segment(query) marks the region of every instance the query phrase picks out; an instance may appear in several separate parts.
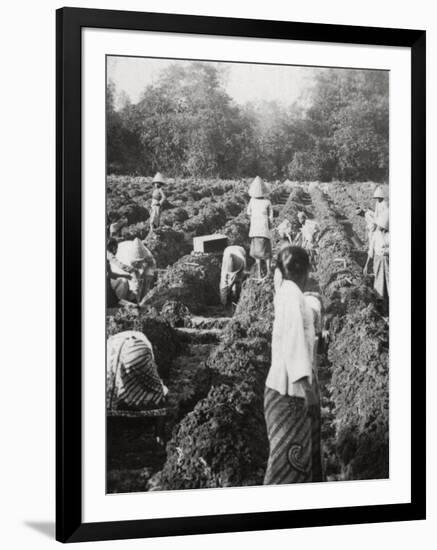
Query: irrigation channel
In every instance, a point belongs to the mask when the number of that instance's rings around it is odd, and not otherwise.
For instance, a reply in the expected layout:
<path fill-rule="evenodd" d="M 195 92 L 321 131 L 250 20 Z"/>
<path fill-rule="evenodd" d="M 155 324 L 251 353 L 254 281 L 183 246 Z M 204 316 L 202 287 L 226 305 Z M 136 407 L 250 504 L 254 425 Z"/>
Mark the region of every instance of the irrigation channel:
<path fill-rule="evenodd" d="M 260 282 L 251 277 L 244 283 L 240 299 L 234 312 L 225 311 L 220 305 L 218 295 L 220 258 L 206 254 L 189 254 L 177 259 L 162 272 L 144 311 L 122 310 L 108 318 L 108 333 L 131 328 L 143 330 L 154 346 L 159 371 L 169 389 L 170 413 L 165 419 L 165 446 L 156 443 L 153 420 L 147 419 L 108 418 L 107 435 L 108 492 L 124 492 L 255 485 L 262 484 L 268 451 L 263 412 L 264 383 L 270 364 L 270 342 L 273 317 L 273 283 L 270 278 Z M 318 371 L 321 394 L 323 458 L 326 480 L 381 478 L 388 476 L 388 326 L 378 309 L 368 280 L 364 280 L 358 255 L 363 253 L 364 244 L 359 235 L 361 229 L 336 204 L 334 199 L 311 184 L 304 188 L 282 188 L 274 195 L 275 227 L 287 217 L 294 230 L 298 229 L 297 213 L 302 210 L 319 222 L 321 233 L 308 289 L 321 293 L 329 322 L 330 342 L 320 350 Z M 216 229 L 227 234 L 231 244 L 241 244 L 248 248 L 248 221 L 243 205 L 241 212 Z M 273 230 L 274 258 L 279 246 L 279 235 Z M 368 392 L 373 392 L 375 398 L 368 400 Z M 359 333 L 352 327 L 360 322 Z"/>

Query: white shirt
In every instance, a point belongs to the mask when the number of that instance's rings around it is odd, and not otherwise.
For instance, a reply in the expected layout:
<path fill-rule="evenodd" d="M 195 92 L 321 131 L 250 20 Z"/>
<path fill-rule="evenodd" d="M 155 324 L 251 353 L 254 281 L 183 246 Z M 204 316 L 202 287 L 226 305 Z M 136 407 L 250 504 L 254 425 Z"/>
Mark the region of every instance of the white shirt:
<path fill-rule="evenodd" d="M 389 255 L 389 232 L 385 231 L 378 227 L 371 233 L 369 239 L 369 243 L 368 256 L 373 259 L 375 255 L 378 256 Z"/>
<path fill-rule="evenodd" d="M 380 203 L 378 203 L 373 220 L 374 224 L 374 229 L 369 235 L 369 243 L 368 256 L 372 258 L 376 255 L 381 256 L 389 254 L 389 244 L 390 240 L 389 235 L 389 217 L 388 206 L 385 200 Z"/>
<path fill-rule="evenodd" d="M 269 199 L 256 199 L 252 198 L 249 202 L 247 213 L 251 218 L 250 223 L 249 237 L 260 237 L 271 238 L 270 228 L 273 224 L 273 211 L 271 203 Z"/>
<path fill-rule="evenodd" d="M 304 397 L 305 393 L 299 380 L 305 377 L 312 383 L 315 339 L 314 317 L 310 307 L 298 286 L 292 281 L 284 280 L 278 289 L 274 298 L 275 316 L 272 335 L 272 361 L 265 385 L 283 395 Z"/>
<path fill-rule="evenodd" d="M 377 202 L 375 206 L 374 217 L 374 219 L 377 219 L 379 217 L 383 210 L 387 210 L 388 208 L 388 204 L 385 199 L 380 202 Z"/>

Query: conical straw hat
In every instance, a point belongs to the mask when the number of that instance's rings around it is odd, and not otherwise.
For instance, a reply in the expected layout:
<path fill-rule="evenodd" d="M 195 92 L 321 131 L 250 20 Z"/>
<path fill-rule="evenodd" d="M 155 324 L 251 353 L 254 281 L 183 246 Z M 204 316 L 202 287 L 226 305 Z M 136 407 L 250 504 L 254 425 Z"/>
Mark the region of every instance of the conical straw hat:
<path fill-rule="evenodd" d="M 374 192 L 373 197 L 374 198 L 379 198 L 384 199 L 384 195 L 383 190 L 381 186 L 377 186 Z"/>
<path fill-rule="evenodd" d="M 262 180 L 259 176 L 256 176 L 252 183 L 251 184 L 249 190 L 249 195 L 253 198 L 260 198 L 265 196 L 269 194 L 270 193 L 270 189 L 267 183 Z"/>
<path fill-rule="evenodd" d="M 158 183 L 165 184 L 166 182 L 166 181 L 163 175 L 160 172 L 156 173 L 156 174 L 153 179 L 153 183 Z"/>
<path fill-rule="evenodd" d="M 145 247 L 139 238 L 136 238 L 132 241 L 124 241 L 119 244 L 116 256 L 119 261 L 129 266 L 130 266 L 135 262 L 144 260 L 152 255 L 149 250 Z"/>

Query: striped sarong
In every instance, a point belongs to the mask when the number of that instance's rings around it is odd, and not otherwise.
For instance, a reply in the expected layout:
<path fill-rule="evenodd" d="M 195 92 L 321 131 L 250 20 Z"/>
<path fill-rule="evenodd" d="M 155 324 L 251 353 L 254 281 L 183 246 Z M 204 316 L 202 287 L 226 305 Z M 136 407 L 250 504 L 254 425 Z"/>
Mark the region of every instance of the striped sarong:
<path fill-rule="evenodd" d="M 124 331 L 109 338 L 107 344 L 107 409 L 112 410 L 120 409 L 125 410 L 141 410 L 157 406 L 163 401 L 164 395 L 162 382 L 158 374 L 151 344 L 143 333 L 135 331 Z"/>
<path fill-rule="evenodd" d="M 322 481 L 321 451 L 320 442 L 320 407 L 313 407 L 317 410 L 308 411 L 303 398 L 299 397 L 280 394 L 276 391 L 266 387 L 264 401 L 265 417 L 270 448 L 269 457 L 264 480 L 264 485 L 298 483 Z"/>

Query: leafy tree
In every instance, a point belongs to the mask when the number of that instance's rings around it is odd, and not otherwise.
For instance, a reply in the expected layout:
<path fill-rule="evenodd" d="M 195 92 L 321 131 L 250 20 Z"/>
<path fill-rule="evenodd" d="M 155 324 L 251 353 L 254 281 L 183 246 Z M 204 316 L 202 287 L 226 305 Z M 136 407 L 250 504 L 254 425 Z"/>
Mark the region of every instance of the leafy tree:
<path fill-rule="evenodd" d="M 351 70 L 320 70 L 315 78 L 306 107 L 285 107 L 275 102 L 264 102 L 239 106 L 230 97 L 222 86 L 220 70 L 213 64 L 196 62 L 189 65 L 170 65 L 161 75 L 156 84 L 148 86 L 137 104 L 132 105 L 127 97 L 116 98 L 114 83 L 108 81 L 107 100 L 108 172 L 131 174 L 150 174 L 159 170 L 171 175 L 233 177 L 249 177 L 258 174 L 269 179 L 288 178 L 302 180 L 368 180 L 383 181 L 388 179 L 389 136 L 388 73 L 381 71 Z"/>
<path fill-rule="evenodd" d="M 230 177 L 237 171 L 241 153 L 250 134 L 246 132 L 247 121 L 242 117 L 239 109 L 221 86 L 217 69 L 210 64 L 194 63 L 187 67 L 172 65 L 164 72 L 156 85 L 147 87 L 136 109 L 136 119 L 143 151 L 145 169 L 151 172 L 164 169 L 168 174 L 200 175 Z"/>
<path fill-rule="evenodd" d="M 357 70 L 344 71 L 334 70 L 327 70 L 319 73 L 312 94 L 311 105 L 306 113 L 306 122 L 308 131 L 315 140 L 307 155 L 298 157 L 295 163 L 290 166 L 292 176 L 299 173 L 301 177 L 318 175 L 317 179 L 328 181 L 332 179 L 353 180 L 373 179 L 377 181 L 382 181 L 388 179 L 388 134 L 389 130 L 388 117 L 388 75 L 384 72 Z M 311 150 L 315 156 L 310 155 Z"/>

